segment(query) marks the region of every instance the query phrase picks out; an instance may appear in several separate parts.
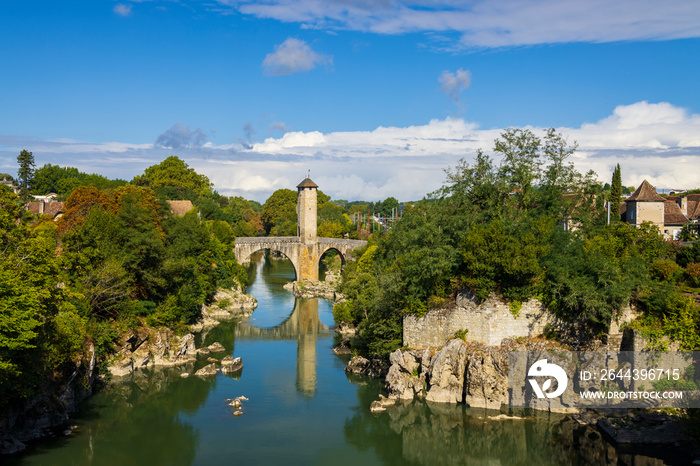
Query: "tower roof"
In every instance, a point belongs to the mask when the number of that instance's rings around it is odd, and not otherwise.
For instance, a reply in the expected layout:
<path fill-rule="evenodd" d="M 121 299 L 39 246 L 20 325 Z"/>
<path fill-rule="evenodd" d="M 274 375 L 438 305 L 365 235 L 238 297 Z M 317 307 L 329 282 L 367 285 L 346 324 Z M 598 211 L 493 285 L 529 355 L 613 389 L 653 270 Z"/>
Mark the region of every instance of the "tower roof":
<path fill-rule="evenodd" d="M 658 194 L 653 186 L 646 180 L 644 180 L 637 190 L 625 201 L 636 201 L 649 202 L 660 201 L 662 202 L 666 200 Z"/>
<path fill-rule="evenodd" d="M 309 177 L 306 177 L 298 186 L 297 184 L 297 188 L 318 188 L 318 184 L 317 186 Z"/>

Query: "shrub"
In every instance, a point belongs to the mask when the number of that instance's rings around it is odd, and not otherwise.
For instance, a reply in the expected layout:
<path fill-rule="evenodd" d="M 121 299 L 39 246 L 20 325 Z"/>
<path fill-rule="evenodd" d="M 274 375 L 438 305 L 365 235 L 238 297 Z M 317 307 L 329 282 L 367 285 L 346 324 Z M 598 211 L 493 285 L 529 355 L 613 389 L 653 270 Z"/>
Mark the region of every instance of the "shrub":
<path fill-rule="evenodd" d="M 685 276 L 687 281 L 690 286 L 696 287 L 700 287 L 700 263 L 689 263 L 685 269 Z"/>
<path fill-rule="evenodd" d="M 650 268 L 650 273 L 653 278 L 664 281 L 675 282 L 681 275 L 683 271 L 681 267 L 672 260 L 663 258 L 660 258 L 653 261 Z"/>

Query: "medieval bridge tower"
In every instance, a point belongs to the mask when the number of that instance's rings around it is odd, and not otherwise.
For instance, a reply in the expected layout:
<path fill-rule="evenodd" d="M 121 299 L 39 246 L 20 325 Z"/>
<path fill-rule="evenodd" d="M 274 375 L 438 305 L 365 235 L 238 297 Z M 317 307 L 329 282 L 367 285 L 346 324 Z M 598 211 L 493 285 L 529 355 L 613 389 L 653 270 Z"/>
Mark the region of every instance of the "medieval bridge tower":
<path fill-rule="evenodd" d="M 298 191 L 297 204 L 298 228 L 296 237 L 240 237 L 235 240 L 235 255 L 240 264 L 248 259 L 252 253 L 260 250 L 269 249 L 280 252 L 289 258 L 294 266 L 297 280 L 318 281 L 319 275 L 319 262 L 322 255 L 331 248 L 339 251 L 343 264 L 346 259 L 351 257 L 351 251 L 360 246 L 365 245 L 367 241 L 317 237 L 317 192 L 318 186 L 308 176 L 297 187 Z"/>

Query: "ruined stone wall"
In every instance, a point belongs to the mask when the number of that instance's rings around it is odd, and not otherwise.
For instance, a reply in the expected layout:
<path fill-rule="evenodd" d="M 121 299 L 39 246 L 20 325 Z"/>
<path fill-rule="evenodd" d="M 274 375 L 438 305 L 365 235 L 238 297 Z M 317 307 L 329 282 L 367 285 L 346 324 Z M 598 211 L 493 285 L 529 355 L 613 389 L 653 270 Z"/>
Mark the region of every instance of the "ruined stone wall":
<path fill-rule="evenodd" d="M 535 299 L 525 302 L 515 315 L 511 310 L 508 303 L 493 295 L 479 305 L 470 291 L 458 294 L 455 310 L 434 310 L 419 318 L 411 315 L 404 316 L 403 325 L 403 345 L 412 348 L 440 347 L 458 331 L 468 329 L 466 339 L 480 341 L 488 345 L 499 345 L 504 338 L 537 336 L 543 333 L 547 324 L 556 322 L 556 318 L 544 308 L 541 302 Z"/>

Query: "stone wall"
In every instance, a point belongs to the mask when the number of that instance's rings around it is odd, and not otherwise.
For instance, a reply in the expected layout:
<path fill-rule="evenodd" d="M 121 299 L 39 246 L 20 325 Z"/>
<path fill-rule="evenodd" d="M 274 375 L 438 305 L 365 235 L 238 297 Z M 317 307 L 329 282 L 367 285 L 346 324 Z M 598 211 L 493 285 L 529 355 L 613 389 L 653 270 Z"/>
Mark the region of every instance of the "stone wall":
<path fill-rule="evenodd" d="M 440 347 L 458 331 L 468 328 L 467 339 L 482 342 L 488 345 L 499 345 L 504 338 L 523 337 L 532 337 L 542 334 L 547 324 L 556 324 L 557 320 L 536 298 L 526 301 L 514 316 L 507 302 L 492 294 L 487 300 L 479 304 L 471 292 L 465 290 L 457 296 L 455 310 L 434 310 L 419 318 L 412 315 L 405 315 L 403 322 L 403 345 L 412 348 Z"/>

